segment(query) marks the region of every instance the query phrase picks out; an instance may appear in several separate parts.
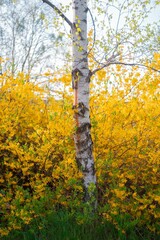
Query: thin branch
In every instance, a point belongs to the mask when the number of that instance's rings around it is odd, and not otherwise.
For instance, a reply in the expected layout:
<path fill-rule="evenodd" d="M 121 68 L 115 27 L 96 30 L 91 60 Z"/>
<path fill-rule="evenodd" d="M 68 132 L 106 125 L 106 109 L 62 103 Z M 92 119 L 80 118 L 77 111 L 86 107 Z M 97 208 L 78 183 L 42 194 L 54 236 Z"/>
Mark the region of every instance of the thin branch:
<path fill-rule="evenodd" d="M 131 63 L 127 63 L 119 62 L 115 62 L 110 64 L 116 64 L 129 66 L 133 66 L 144 67 L 152 70 L 160 73 L 160 70 L 154 68 L 149 66 L 143 65 L 145 64 Z"/>
<path fill-rule="evenodd" d="M 91 75 L 92 75 L 110 65 L 118 65 L 133 66 L 144 67 L 160 73 L 160 70 L 154 68 L 149 66 L 143 65 L 145 64 L 131 63 L 117 62 L 107 61 L 106 64 L 102 64 L 104 65 L 100 67 L 95 69 L 95 70 L 92 71 Z"/>
<path fill-rule="evenodd" d="M 49 1 L 47 0 L 42 0 L 43 2 L 47 4 L 59 14 L 65 21 L 65 23 L 66 21 L 71 28 L 72 28 L 72 23 L 59 9 L 53 4 Z"/>
<path fill-rule="evenodd" d="M 118 18 L 116 26 L 116 35 L 117 35 L 119 27 L 120 19 L 122 15 L 122 10 L 126 1 L 126 0 L 122 3 L 120 10 L 119 8 L 119 11 Z"/>
<path fill-rule="evenodd" d="M 88 56 L 89 54 L 92 50 L 94 47 L 95 42 L 96 38 L 96 31 L 95 22 L 91 11 L 88 7 L 88 10 L 90 14 L 92 20 L 93 26 L 94 31 L 93 42 L 92 46 L 88 53 Z"/>
<path fill-rule="evenodd" d="M 98 68 L 96 68 L 96 69 L 92 71 L 91 75 L 93 75 L 97 72 L 101 70 L 106 67 L 107 67 L 112 64 L 114 64 L 115 58 L 120 55 L 119 54 L 118 52 L 115 56 L 114 53 L 113 53 L 111 57 L 108 58 L 105 64 L 102 63 L 102 66 Z M 97 64 L 98 62 L 100 66 L 101 63 L 97 61 Z"/>
<path fill-rule="evenodd" d="M 106 67 L 107 67 L 112 64 L 109 62 L 108 62 L 105 64 L 102 65 L 104 66 L 97 68 L 91 72 L 91 75 L 93 75 L 97 72 L 105 68 Z"/>

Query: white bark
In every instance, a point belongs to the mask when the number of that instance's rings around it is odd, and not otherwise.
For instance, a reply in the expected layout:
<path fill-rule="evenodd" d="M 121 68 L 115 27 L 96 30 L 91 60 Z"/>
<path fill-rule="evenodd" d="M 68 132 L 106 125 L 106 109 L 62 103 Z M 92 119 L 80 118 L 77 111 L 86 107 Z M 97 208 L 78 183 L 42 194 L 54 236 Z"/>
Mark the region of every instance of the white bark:
<path fill-rule="evenodd" d="M 53 4 L 47 0 L 42 0 L 55 10 L 68 24 L 71 27 L 73 43 L 72 42 L 73 50 L 73 59 L 72 80 L 72 84 L 74 91 L 74 103 L 73 107 L 75 111 L 74 110 L 74 114 L 76 129 L 75 135 L 74 137 L 76 149 L 76 160 L 79 168 L 83 174 L 84 185 L 85 195 L 85 202 L 88 202 L 90 207 L 92 211 L 96 208 L 97 204 L 96 193 L 96 177 L 95 173 L 92 147 L 93 145 L 91 137 L 90 128 L 91 128 L 89 112 L 89 89 L 90 79 L 91 73 L 88 67 L 87 38 L 87 15 L 88 9 L 87 4 L 87 0 L 73 0 L 73 23 Z"/>
<path fill-rule="evenodd" d="M 87 40 L 87 15 L 88 9 L 87 4 L 87 0 L 73 0 L 73 24 L 72 28 L 73 46 L 73 62 L 72 81 L 74 92 L 74 104 L 75 114 L 74 114 L 76 125 L 75 141 L 76 149 L 76 158 L 78 166 L 82 170 L 84 179 L 85 201 L 89 201 L 96 207 L 96 197 L 95 193 L 96 187 L 96 177 L 94 167 L 94 162 L 92 150 L 92 141 L 90 131 L 91 123 L 90 125 L 89 106 L 89 91 L 90 75 L 90 71 L 88 67 Z"/>

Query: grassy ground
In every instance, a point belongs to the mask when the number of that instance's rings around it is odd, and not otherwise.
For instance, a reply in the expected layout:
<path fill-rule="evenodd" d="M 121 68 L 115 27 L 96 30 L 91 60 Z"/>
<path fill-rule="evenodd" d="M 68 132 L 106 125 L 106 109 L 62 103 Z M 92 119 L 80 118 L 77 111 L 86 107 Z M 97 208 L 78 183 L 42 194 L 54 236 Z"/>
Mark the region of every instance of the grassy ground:
<path fill-rule="evenodd" d="M 123 234 L 115 229 L 115 227 L 110 223 L 104 222 L 100 219 L 96 220 L 83 224 L 78 224 L 75 218 L 66 212 L 60 211 L 57 213 L 51 214 L 45 219 L 41 218 L 40 220 L 34 222 L 30 225 L 25 227 L 22 231 L 15 231 L 11 232 L 9 236 L 2 238 L 4 240 L 159 240 L 158 236 L 153 235 L 145 229 L 141 230 L 134 227 L 134 229 L 130 229 L 127 233 Z"/>

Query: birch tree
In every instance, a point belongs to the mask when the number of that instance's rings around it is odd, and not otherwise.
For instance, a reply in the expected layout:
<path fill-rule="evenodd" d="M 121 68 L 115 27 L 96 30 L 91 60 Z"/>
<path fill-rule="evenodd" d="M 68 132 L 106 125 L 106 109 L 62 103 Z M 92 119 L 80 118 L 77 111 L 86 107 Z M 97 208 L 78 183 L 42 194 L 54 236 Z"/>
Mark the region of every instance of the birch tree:
<path fill-rule="evenodd" d="M 83 172 L 83 177 L 85 196 L 85 202 L 88 202 L 92 209 L 97 207 L 96 188 L 97 183 L 96 180 L 95 165 L 93 155 L 93 144 L 91 136 L 91 126 L 89 104 L 89 88 L 91 77 L 98 71 L 102 69 L 116 64 L 132 66 L 136 65 L 140 67 L 147 67 L 144 62 L 144 58 L 152 56 L 153 52 L 157 51 L 159 39 L 156 34 L 157 28 L 157 23 L 153 29 L 151 24 L 143 24 L 145 21 L 153 6 L 150 5 L 152 1 L 125 1 L 115 1 L 117 0 L 101 1 L 73 0 L 72 5 L 73 21 L 71 21 L 66 17 L 65 13 L 50 1 L 46 0 L 41 0 L 50 6 L 69 26 L 71 30 L 72 46 L 72 85 L 74 93 L 74 104 L 73 104 L 75 124 L 75 133 L 74 138 L 76 150 L 76 159 L 78 167 Z M 92 47 L 88 49 L 87 30 L 87 25 L 88 21 L 87 14 L 92 21 L 93 35 L 93 40 Z M 88 59 L 89 55 L 94 63 L 91 68 L 89 68 Z M 153 69 L 151 70 L 160 71 L 157 69 Z M 112 11 L 108 12 L 110 8 Z"/>

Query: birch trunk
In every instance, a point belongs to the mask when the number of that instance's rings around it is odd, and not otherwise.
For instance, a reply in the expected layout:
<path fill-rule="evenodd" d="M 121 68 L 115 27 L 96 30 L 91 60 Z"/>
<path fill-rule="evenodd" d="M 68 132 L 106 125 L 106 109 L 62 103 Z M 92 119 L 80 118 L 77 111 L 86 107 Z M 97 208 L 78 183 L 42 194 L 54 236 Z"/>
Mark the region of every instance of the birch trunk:
<path fill-rule="evenodd" d="M 94 162 L 92 148 L 93 145 L 91 137 L 90 129 L 91 127 L 89 111 L 89 91 L 90 79 L 91 73 L 88 66 L 87 37 L 87 13 L 88 11 L 87 0 L 73 0 L 73 23 L 53 4 L 48 0 L 41 0 L 47 4 L 61 16 L 68 24 L 71 27 L 73 43 L 72 42 L 73 50 L 73 55 L 72 84 L 74 91 L 74 106 L 73 104 L 76 130 L 74 138 L 75 142 L 76 150 L 76 160 L 79 168 L 83 174 L 84 185 L 85 197 L 84 201 L 88 203 L 93 213 L 96 208 L 97 204 L 96 191 L 96 178 L 94 166 Z"/>
<path fill-rule="evenodd" d="M 81 170 L 83 174 L 84 185 L 85 197 L 85 202 L 89 202 L 89 205 L 95 208 L 97 203 L 96 196 L 96 178 L 94 166 L 94 162 L 92 150 L 92 142 L 90 130 L 91 127 L 89 111 L 89 95 L 90 75 L 90 71 L 88 65 L 87 40 L 87 15 L 88 9 L 87 4 L 87 0 L 73 0 L 73 23 L 72 27 L 73 49 L 73 60 L 72 79 L 72 83 L 74 91 L 74 115 L 76 127 L 76 131 L 74 137 L 76 149 L 76 159 L 78 166 Z"/>

